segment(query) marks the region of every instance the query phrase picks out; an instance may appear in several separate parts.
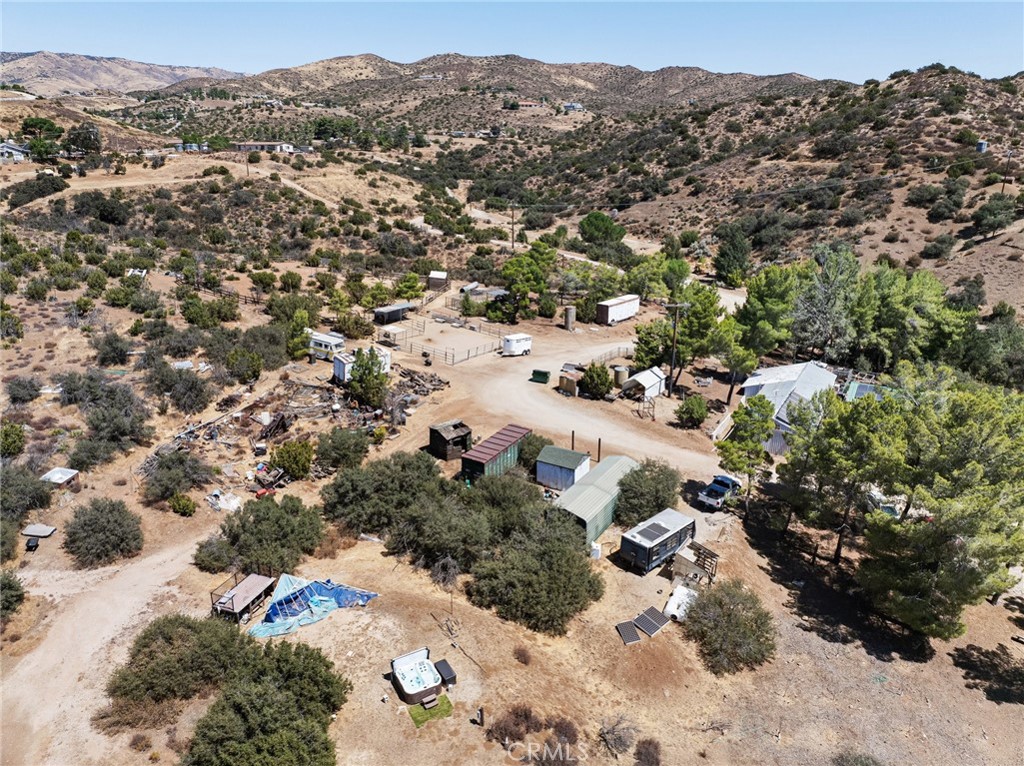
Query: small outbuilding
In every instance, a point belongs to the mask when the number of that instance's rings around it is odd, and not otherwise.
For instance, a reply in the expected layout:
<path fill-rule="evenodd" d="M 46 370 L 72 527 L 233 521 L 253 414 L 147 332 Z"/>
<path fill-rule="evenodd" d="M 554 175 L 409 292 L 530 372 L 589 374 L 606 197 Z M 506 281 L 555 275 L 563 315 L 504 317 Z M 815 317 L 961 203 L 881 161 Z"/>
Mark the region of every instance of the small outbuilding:
<path fill-rule="evenodd" d="M 482 476 L 500 476 L 517 464 L 522 440 L 533 430 L 514 424 L 510 424 L 462 455 L 462 476 L 470 482 Z"/>
<path fill-rule="evenodd" d="M 586 531 L 586 542 L 588 546 L 592 543 L 611 526 L 620 492 L 618 484 L 622 477 L 638 466 L 637 461 L 625 456 L 610 456 L 605 459 L 561 495 L 554 503 L 573 515 Z"/>
<path fill-rule="evenodd" d="M 652 367 L 627 378 L 622 384 L 622 393 L 637 398 L 657 397 L 663 394 L 666 388 L 666 374 L 658 367 Z"/>
<path fill-rule="evenodd" d="M 357 349 L 354 353 L 340 353 L 334 356 L 333 360 L 334 382 L 339 383 L 346 383 L 351 380 L 352 370 L 359 353 L 366 353 L 370 350 L 374 351 L 381 361 L 381 371 L 389 374 L 391 367 L 391 351 L 387 348 L 376 346 L 372 346 L 365 351 Z"/>
<path fill-rule="evenodd" d="M 407 302 L 402 302 L 374 309 L 374 323 L 382 325 L 386 325 L 402 321 L 406 318 L 407 313 L 415 308 L 414 304 Z"/>
<path fill-rule="evenodd" d="M 654 516 L 642 522 L 622 535 L 620 544 L 619 557 L 631 568 L 646 574 L 659 566 L 671 557 L 695 535 L 695 520 L 673 509 L 665 509 Z"/>
<path fill-rule="evenodd" d="M 431 454 L 441 460 L 451 460 L 461 456 L 472 448 L 472 429 L 461 420 L 457 419 L 431 425 L 429 429 L 429 445 L 428 449 Z"/>
<path fill-rule="evenodd" d="M 76 490 L 80 488 L 79 470 L 62 467 L 52 469 L 40 477 L 41 480 L 52 484 L 59 488 L 66 489 Z"/>
<path fill-rule="evenodd" d="M 433 290 L 445 288 L 449 283 L 448 274 L 446 271 L 434 270 L 429 272 L 427 279 L 427 288 Z"/>
<path fill-rule="evenodd" d="M 536 464 L 536 470 L 537 482 L 543 486 L 558 490 L 567 490 L 586 475 L 590 469 L 590 458 L 588 454 L 558 447 L 551 445 L 547 445 L 540 451 Z"/>

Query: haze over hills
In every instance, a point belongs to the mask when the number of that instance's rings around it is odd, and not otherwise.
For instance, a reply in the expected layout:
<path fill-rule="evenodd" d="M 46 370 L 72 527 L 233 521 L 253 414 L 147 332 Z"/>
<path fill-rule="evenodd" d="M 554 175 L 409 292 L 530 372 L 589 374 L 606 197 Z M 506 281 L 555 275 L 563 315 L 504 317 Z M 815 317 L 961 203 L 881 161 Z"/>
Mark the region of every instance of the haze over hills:
<path fill-rule="evenodd" d="M 177 66 L 146 63 L 120 58 L 99 57 L 70 53 L 58 53 L 40 51 L 27 53 L 7 52 L 0 53 L 0 80 L 9 84 L 20 84 L 32 93 L 49 97 L 86 91 L 112 91 L 120 93 L 137 90 L 161 88 L 182 80 L 194 78 L 225 79 L 241 77 L 241 73 L 210 67 Z"/>
<path fill-rule="evenodd" d="M 695 100 L 730 100 L 766 94 L 796 92 L 819 81 L 794 73 L 766 76 L 714 73 L 695 67 L 670 67 L 648 72 L 633 67 L 598 63 L 553 64 L 514 55 L 478 56 L 444 53 L 407 64 L 393 62 L 371 54 L 337 57 L 290 68 L 272 70 L 253 76 L 218 82 L 218 86 L 241 96 L 264 95 L 282 98 L 300 97 L 314 101 L 359 101 L 362 105 L 423 95 L 447 95 L 463 89 L 492 88 L 512 93 L 522 99 L 579 100 L 594 108 L 621 112 L 658 105 L 673 105 Z M 206 84 L 183 80 L 166 89 L 171 94 Z"/>

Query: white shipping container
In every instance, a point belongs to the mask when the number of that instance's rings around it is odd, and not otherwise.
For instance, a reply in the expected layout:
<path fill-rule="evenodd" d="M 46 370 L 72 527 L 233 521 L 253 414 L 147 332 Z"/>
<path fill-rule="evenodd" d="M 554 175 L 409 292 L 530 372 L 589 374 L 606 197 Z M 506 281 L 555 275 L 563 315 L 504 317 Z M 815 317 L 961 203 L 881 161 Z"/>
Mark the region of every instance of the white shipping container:
<path fill-rule="evenodd" d="M 502 356 L 512 356 L 529 355 L 532 349 L 532 336 L 524 333 L 517 333 L 504 336 L 502 340 Z"/>
<path fill-rule="evenodd" d="M 628 294 L 597 303 L 597 323 L 611 325 L 635 316 L 640 311 L 640 299 L 638 295 Z"/>

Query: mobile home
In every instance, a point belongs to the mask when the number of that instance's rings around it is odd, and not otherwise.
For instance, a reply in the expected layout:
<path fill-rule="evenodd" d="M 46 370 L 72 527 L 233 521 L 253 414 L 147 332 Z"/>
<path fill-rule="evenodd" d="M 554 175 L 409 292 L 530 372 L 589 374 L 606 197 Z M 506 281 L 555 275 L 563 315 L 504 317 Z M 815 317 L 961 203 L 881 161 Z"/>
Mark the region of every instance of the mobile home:
<path fill-rule="evenodd" d="M 666 561 L 694 536 L 695 524 L 693 519 L 673 509 L 666 509 L 626 532 L 621 537 L 619 556 L 630 567 L 645 575 Z"/>
<path fill-rule="evenodd" d="M 338 333 L 333 332 L 323 333 L 312 331 L 309 334 L 309 343 L 308 348 L 310 353 L 315 355 L 318 359 L 333 360 L 336 355 L 341 353 L 345 347 L 345 337 Z"/>

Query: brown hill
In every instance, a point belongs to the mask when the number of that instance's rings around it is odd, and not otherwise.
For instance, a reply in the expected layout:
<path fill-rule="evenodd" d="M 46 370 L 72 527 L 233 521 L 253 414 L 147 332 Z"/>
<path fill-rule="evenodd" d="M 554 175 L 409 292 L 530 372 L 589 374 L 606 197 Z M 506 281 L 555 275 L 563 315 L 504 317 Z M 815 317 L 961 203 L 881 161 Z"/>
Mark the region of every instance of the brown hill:
<path fill-rule="evenodd" d="M 766 76 L 714 73 L 694 67 L 670 67 L 650 72 L 631 67 L 598 63 L 552 64 L 513 55 L 474 57 L 449 52 L 408 64 L 395 63 L 374 55 L 337 57 L 292 68 L 273 70 L 253 76 L 219 82 L 218 86 L 242 96 L 299 97 L 306 101 L 356 104 L 370 113 L 398 102 L 414 102 L 402 111 L 429 113 L 428 102 L 472 90 L 494 90 L 529 100 L 581 101 L 591 108 L 619 112 L 698 101 L 734 100 L 765 94 L 797 92 L 817 81 L 797 74 Z M 166 95 L 180 94 L 199 83 L 181 82 L 164 90 Z"/>
<path fill-rule="evenodd" d="M 151 64 L 123 59 L 41 51 L 32 53 L 3 53 L 0 57 L 0 80 L 6 83 L 22 85 L 32 93 L 49 97 L 67 93 L 102 90 L 123 93 L 130 91 L 162 88 L 176 82 L 192 78 L 208 78 L 219 79 L 240 77 L 240 73 L 213 68 Z"/>
<path fill-rule="evenodd" d="M 22 121 L 28 117 L 41 117 L 51 119 L 58 125 L 66 129 L 76 124 L 87 121 L 95 123 L 100 128 L 104 149 L 128 152 L 139 149 L 157 148 L 167 144 L 169 138 L 159 136 L 100 117 L 63 104 L 58 100 L 40 99 L 34 100 L 2 99 L 3 108 L 0 112 L 0 134 L 5 136 L 20 133 Z"/>

